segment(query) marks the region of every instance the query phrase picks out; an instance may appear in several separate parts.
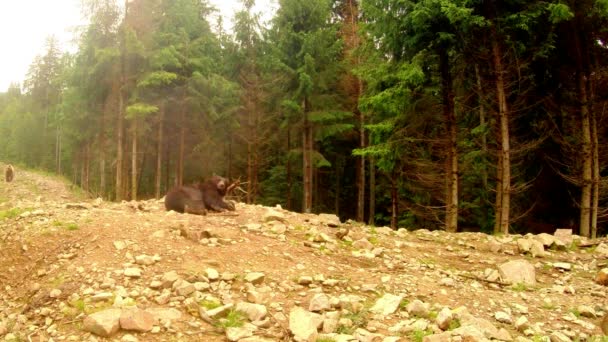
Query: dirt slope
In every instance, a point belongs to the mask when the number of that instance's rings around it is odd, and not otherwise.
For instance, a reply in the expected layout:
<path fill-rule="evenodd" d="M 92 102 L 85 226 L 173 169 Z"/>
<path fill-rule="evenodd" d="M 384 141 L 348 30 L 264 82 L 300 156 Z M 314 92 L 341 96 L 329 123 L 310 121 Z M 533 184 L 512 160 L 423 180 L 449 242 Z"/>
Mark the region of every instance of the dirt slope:
<path fill-rule="evenodd" d="M 381 340 L 415 340 L 426 334 L 442 332 L 433 324 L 437 311 L 444 307 L 454 309 L 465 306 L 471 315 L 488 321 L 514 339 L 554 336 L 602 341 L 599 318 L 608 310 L 608 289 L 593 282 L 600 268 L 607 266 L 607 255 L 595 248 L 576 248 L 564 251 L 548 250 L 546 256 L 533 258 L 519 253 L 516 236 L 498 238 L 472 233 L 452 234 L 425 231 L 399 232 L 347 223 L 334 227 L 332 216 L 295 214 L 276 208 L 238 204 L 235 214 L 188 215 L 166 212 L 159 201 L 111 203 L 75 195 L 67 184 L 59 179 L 17 169 L 15 180 L 11 184 L 0 183 L 0 337 L 20 341 L 107 340 L 85 331 L 83 321 L 86 316 L 110 308 L 136 305 L 141 309 L 171 308 L 181 312 L 181 317 L 157 321 L 152 332 L 137 333 L 120 330 L 106 339 L 120 341 L 227 341 L 224 329 L 201 319 L 198 311 L 205 301 L 216 301 L 220 304 L 256 301 L 267 308 L 266 322 L 257 326 L 248 341 L 294 340 L 289 324 L 289 312 L 296 305 L 308 309 L 312 298 L 321 292 L 348 304 L 325 309 L 351 318 L 354 326 L 339 326 L 339 334 L 326 340 L 366 339 L 361 336 L 368 332 Z M 498 265 L 514 259 L 526 260 L 535 266 L 537 286 L 507 286 L 494 277 Z M 152 284 L 171 271 L 198 287 L 193 294 L 179 295 L 174 287 L 164 292 Z M 404 298 L 397 311 L 388 315 L 373 314 L 368 311 L 384 293 L 398 295 Z M 428 327 L 420 331 L 398 327 L 412 325 L 417 318 L 405 305 L 416 300 L 429 304 Z M 261 284 L 248 282 L 247 276 L 257 271 L 264 274 Z M 125 276 L 125 270 L 135 268 L 141 271 L 140 276 Z M 513 321 L 498 322 L 498 312 L 507 314 Z M 152 256 L 154 261 L 143 265 L 137 257 Z M 523 317 L 529 322 L 523 327 L 516 326 L 516 320 Z M 335 234 L 348 232 L 346 239 L 341 241 Z M 571 270 L 564 269 L 559 262 L 571 265 Z M 214 279 L 213 270 L 218 271 L 220 279 Z"/>

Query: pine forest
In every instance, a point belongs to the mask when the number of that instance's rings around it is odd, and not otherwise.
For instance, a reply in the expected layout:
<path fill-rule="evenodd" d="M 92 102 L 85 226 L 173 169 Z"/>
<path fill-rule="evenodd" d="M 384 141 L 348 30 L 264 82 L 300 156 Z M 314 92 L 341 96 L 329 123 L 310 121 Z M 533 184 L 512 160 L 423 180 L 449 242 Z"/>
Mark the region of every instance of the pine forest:
<path fill-rule="evenodd" d="M 278 0 L 271 18 L 263 20 L 254 0 L 242 0 L 231 24 L 217 18 L 217 10 L 206 0 L 82 0 L 82 12 L 89 22 L 76 31 L 77 49 L 65 52 L 52 35 L 30 67 L 24 81 L 0 94 L 0 161 L 63 175 L 92 196 L 114 201 L 162 198 L 170 187 L 195 182 L 215 174 L 240 181 L 239 200 L 307 213 L 335 213 L 342 219 L 395 228 L 420 228 L 493 233 L 552 233 L 557 228 L 570 228 L 589 238 L 608 234 L 608 0 Z"/>

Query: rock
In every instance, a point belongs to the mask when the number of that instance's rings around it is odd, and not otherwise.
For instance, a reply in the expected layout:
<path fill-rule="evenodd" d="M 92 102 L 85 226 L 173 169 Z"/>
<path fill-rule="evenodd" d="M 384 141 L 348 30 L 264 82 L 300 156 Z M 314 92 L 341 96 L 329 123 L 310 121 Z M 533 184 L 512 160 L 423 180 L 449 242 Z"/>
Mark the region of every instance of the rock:
<path fill-rule="evenodd" d="M 300 285 L 307 286 L 313 283 L 313 278 L 309 276 L 302 276 L 298 278 L 298 284 Z"/>
<path fill-rule="evenodd" d="M 264 215 L 263 220 L 265 222 L 278 221 L 282 222 L 286 222 L 286 215 L 281 212 L 277 211 L 273 209 L 269 209 Z"/>
<path fill-rule="evenodd" d="M 584 317 L 589 318 L 593 318 L 593 319 L 597 317 L 597 313 L 596 312 L 592 307 L 585 305 L 579 305 L 577 308 L 577 310 L 583 318 Z"/>
<path fill-rule="evenodd" d="M 364 238 L 353 242 L 352 247 L 356 249 L 363 250 L 369 250 L 373 249 L 374 245 L 366 239 Z"/>
<path fill-rule="evenodd" d="M 205 277 L 211 281 L 217 281 L 220 277 L 220 275 L 218 271 L 212 268 L 207 268 L 205 271 Z"/>
<path fill-rule="evenodd" d="M 554 231 L 554 236 L 557 241 L 560 241 L 567 246 L 570 246 L 573 242 L 573 234 L 572 229 L 556 229 L 555 233 Z"/>
<path fill-rule="evenodd" d="M 136 267 L 131 267 L 133 268 L 128 268 L 124 270 L 124 274 L 126 277 L 135 278 L 140 278 L 142 273 L 142 271 L 141 269 Z"/>
<path fill-rule="evenodd" d="M 435 320 L 436 323 L 438 327 L 442 330 L 447 330 L 453 320 L 453 316 L 452 312 L 449 308 L 445 307 L 438 313 L 438 314 Z"/>
<path fill-rule="evenodd" d="M 309 304 L 309 311 L 314 312 L 318 312 L 328 310 L 331 308 L 329 297 L 326 294 L 322 293 L 318 293 L 313 296 Z"/>
<path fill-rule="evenodd" d="M 254 284 L 262 284 L 265 278 L 265 274 L 260 272 L 250 272 L 252 273 L 248 273 L 245 277 L 245 281 Z"/>
<path fill-rule="evenodd" d="M 385 315 L 383 316 L 389 315 L 393 313 L 398 309 L 400 304 L 403 299 L 403 296 L 398 296 L 390 294 L 386 294 L 379 299 L 378 299 L 374 305 L 370 310 L 372 312 L 378 314 Z"/>
<path fill-rule="evenodd" d="M 230 341 L 240 341 L 245 338 L 251 337 L 257 329 L 254 325 L 248 323 L 240 327 L 228 327 L 225 332 L 226 334 L 226 338 Z"/>
<path fill-rule="evenodd" d="M 514 260 L 505 263 L 499 266 L 499 270 L 502 280 L 508 283 L 515 284 L 519 283 L 523 283 L 527 285 L 536 285 L 536 278 L 534 266 L 525 260 Z"/>
<path fill-rule="evenodd" d="M 318 218 L 320 222 L 330 227 L 339 227 L 341 224 L 339 217 L 334 214 L 327 214 L 323 213 L 318 215 Z"/>
<path fill-rule="evenodd" d="M 49 296 L 51 298 L 59 298 L 61 296 L 62 292 L 62 291 L 58 289 L 54 289 L 50 291 Z"/>
<path fill-rule="evenodd" d="M 267 309 L 264 305 L 248 303 L 244 302 L 241 302 L 236 305 L 236 310 L 242 312 L 247 315 L 248 319 L 251 321 L 258 321 L 262 320 L 266 317 L 267 313 Z"/>
<path fill-rule="evenodd" d="M 595 282 L 600 285 L 607 286 L 608 286 L 608 268 L 602 268 L 598 273 L 596 277 Z"/>
<path fill-rule="evenodd" d="M 515 327 L 518 331 L 522 332 L 529 328 L 529 322 L 526 316 L 520 316 L 515 322 Z"/>
<path fill-rule="evenodd" d="M 220 318 L 226 317 L 229 312 L 235 305 L 230 303 L 210 310 L 206 310 L 203 306 L 199 310 L 199 314 L 202 319 L 209 323 L 213 323 Z"/>
<path fill-rule="evenodd" d="M 172 271 L 164 273 L 161 279 L 163 289 L 164 288 L 171 288 L 176 280 L 180 278 L 176 271 Z"/>
<path fill-rule="evenodd" d="M 604 257 L 608 257 L 608 244 L 604 243 L 600 243 L 596 248 L 594 252 L 594 253 L 599 254 L 599 255 Z"/>
<path fill-rule="evenodd" d="M 292 308 L 289 314 L 289 329 L 294 336 L 294 341 L 315 341 L 318 336 L 317 330 L 323 322 L 323 319 L 321 315 L 307 311 L 300 307 L 297 306 Z"/>
<path fill-rule="evenodd" d="M 530 253 L 534 258 L 538 256 L 541 257 L 545 256 L 546 254 L 544 246 L 542 243 L 536 240 L 531 240 L 531 244 Z"/>
<path fill-rule="evenodd" d="M 146 332 L 152 330 L 154 323 L 154 316 L 150 313 L 146 311 L 139 309 L 131 309 L 127 310 L 123 310 L 120 316 L 120 327 L 125 330 L 131 330 L 141 332 Z"/>
<path fill-rule="evenodd" d="M 517 240 L 517 245 L 519 252 L 519 253 L 524 254 L 530 251 L 531 247 L 531 240 L 526 238 L 522 238 Z"/>
<path fill-rule="evenodd" d="M 423 301 L 418 300 L 414 300 L 408 304 L 406 308 L 407 312 L 411 314 L 412 315 L 419 317 L 427 317 L 429 313 L 430 308 L 430 304 L 426 303 L 421 302 Z"/>
<path fill-rule="evenodd" d="M 569 271 L 572 269 L 572 265 L 570 263 L 560 262 L 555 262 L 557 263 L 553 263 L 553 267 L 559 269 Z"/>
<path fill-rule="evenodd" d="M 494 318 L 499 322 L 507 324 L 512 324 L 513 322 L 511 316 L 505 312 L 499 311 L 494 314 Z"/>
<path fill-rule="evenodd" d="M 100 336 L 105 337 L 109 337 L 116 333 L 120 329 L 120 325 L 121 309 L 108 309 L 106 310 L 94 313 L 86 317 L 83 322 L 83 330 L 94 334 Z"/>
<path fill-rule="evenodd" d="M 196 291 L 196 290 L 195 286 L 191 283 L 183 279 L 178 279 L 178 280 L 174 282 L 172 287 L 176 294 L 180 296 L 187 296 L 191 294 Z"/>
<path fill-rule="evenodd" d="M 154 258 L 154 257 L 147 255 L 140 255 L 135 257 L 135 263 L 140 265 L 144 265 L 147 266 L 152 265 L 156 262 Z"/>
<path fill-rule="evenodd" d="M 571 339 L 563 333 L 558 331 L 553 331 L 549 337 L 551 342 L 572 342 L 572 339 Z"/>
<path fill-rule="evenodd" d="M 544 247 L 548 248 L 552 246 L 555 242 L 556 241 L 556 237 L 547 233 L 542 233 L 537 235 L 536 235 L 532 238 L 543 244 Z"/>

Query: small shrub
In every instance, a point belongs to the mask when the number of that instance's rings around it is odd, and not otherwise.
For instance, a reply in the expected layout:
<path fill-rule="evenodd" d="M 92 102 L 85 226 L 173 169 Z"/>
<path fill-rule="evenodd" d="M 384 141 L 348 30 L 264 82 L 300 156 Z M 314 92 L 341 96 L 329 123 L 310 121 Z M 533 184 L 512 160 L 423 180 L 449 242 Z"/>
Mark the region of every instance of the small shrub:
<path fill-rule="evenodd" d="M 246 320 L 246 315 L 240 311 L 234 310 L 230 310 L 225 318 L 222 318 L 217 321 L 216 326 L 221 327 L 219 328 L 225 329 L 231 327 L 242 327 Z"/>
<path fill-rule="evenodd" d="M 431 334 L 433 333 L 427 330 L 416 330 L 411 333 L 410 338 L 415 342 L 422 342 L 425 336 L 433 335 Z"/>

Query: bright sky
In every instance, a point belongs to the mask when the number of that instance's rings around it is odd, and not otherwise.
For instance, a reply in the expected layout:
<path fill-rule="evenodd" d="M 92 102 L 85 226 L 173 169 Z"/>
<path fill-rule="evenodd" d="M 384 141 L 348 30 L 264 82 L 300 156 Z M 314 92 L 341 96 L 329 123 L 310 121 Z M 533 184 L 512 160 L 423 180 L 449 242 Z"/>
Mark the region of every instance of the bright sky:
<path fill-rule="evenodd" d="M 12 81 L 22 83 L 27 71 L 35 56 L 43 53 L 46 37 L 54 35 L 62 45 L 62 51 L 75 49 L 73 42 L 73 30 L 79 26 L 85 24 L 80 11 L 80 0 L 0 0 L 0 46 L 2 50 L 0 54 L 0 92 L 5 92 Z M 222 13 L 226 27 L 231 27 L 231 19 L 235 10 L 240 8 L 238 0 L 210 0 Z M 276 7 L 276 0 L 257 0 L 256 11 L 267 12 Z M 265 12 L 263 20 L 270 19 L 271 14 Z"/>

